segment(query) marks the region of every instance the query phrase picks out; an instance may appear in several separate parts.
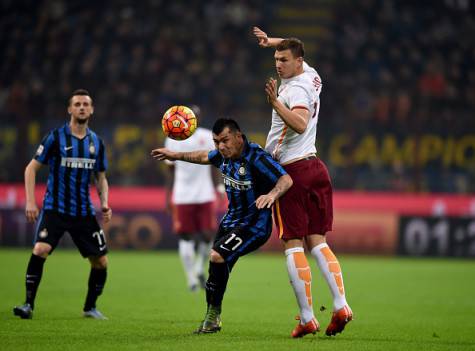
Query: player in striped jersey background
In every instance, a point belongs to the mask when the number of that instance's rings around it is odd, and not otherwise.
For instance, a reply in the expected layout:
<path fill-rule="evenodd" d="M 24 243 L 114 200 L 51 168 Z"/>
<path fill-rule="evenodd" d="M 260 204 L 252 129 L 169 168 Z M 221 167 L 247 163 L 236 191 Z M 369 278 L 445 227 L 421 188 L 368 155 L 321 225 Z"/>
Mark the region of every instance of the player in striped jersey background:
<path fill-rule="evenodd" d="M 92 98 L 86 90 L 80 89 L 73 92 L 68 104 L 69 122 L 49 132 L 39 146 L 34 157 L 25 169 L 26 207 L 26 217 L 29 222 L 37 222 L 33 251 L 27 267 L 26 278 L 26 300 L 23 305 L 14 307 L 13 313 L 23 319 L 32 319 L 36 294 L 42 275 L 44 263 L 55 248 L 66 231 L 70 234 L 81 255 L 89 259 L 91 266 L 86 299 L 82 316 L 97 319 L 107 319 L 104 315 L 96 309 L 96 300 L 102 292 L 107 277 L 107 247 L 104 233 L 96 220 L 95 211 L 89 194 L 91 177 L 94 176 L 100 200 L 103 222 L 111 221 L 112 212 L 108 204 L 108 183 L 106 177 L 107 162 L 104 143 L 97 134 L 87 127 L 94 110 Z M 49 171 L 46 193 L 44 197 L 42 211 L 37 206 L 35 196 L 35 187 L 36 175 L 42 165 L 48 165 Z"/>

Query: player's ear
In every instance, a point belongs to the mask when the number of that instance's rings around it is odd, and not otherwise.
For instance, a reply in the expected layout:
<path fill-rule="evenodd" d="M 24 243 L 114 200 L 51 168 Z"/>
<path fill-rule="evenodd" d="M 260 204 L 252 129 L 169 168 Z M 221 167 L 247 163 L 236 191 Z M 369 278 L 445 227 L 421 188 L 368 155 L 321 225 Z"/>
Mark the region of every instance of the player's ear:
<path fill-rule="evenodd" d="M 67 109 L 68 114 L 71 115 L 72 114 L 71 110 L 71 106 L 69 105 Z"/>

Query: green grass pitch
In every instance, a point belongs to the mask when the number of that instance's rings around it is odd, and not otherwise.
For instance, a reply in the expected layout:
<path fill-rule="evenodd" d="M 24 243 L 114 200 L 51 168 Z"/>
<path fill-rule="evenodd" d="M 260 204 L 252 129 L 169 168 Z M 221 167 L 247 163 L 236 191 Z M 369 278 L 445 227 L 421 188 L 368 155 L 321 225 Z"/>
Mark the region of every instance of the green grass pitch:
<path fill-rule="evenodd" d="M 58 249 L 47 261 L 38 296 L 33 320 L 21 320 L 12 315 L 12 306 L 24 301 L 24 275 L 30 250 L 1 249 L 0 254 L 0 350 L 188 350 L 379 350 L 475 350 L 475 261 L 464 260 L 383 258 L 350 256 L 340 256 L 348 298 L 355 315 L 355 320 L 349 324 L 343 334 L 330 338 L 321 333 L 294 340 L 289 335 L 296 322 L 293 318 L 297 313 L 296 303 L 288 281 L 283 255 L 256 254 L 245 257 L 237 264 L 231 276 L 223 306 L 223 331 L 214 335 L 193 335 L 192 331 L 197 327 L 205 312 L 204 292 L 191 293 L 186 290 L 184 277 L 176 252 L 113 252 L 109 254 L 110 262 L 108 281 L 98 307 L 109 317 L 108 321 L 85 320 L 81 316 L 89 269 L 88 264 L 77 252 Z M 314 309 L 324 331 L 330 319 L 331 303 L 329 292 L 312 259 L 309 259 L 313 272 Z M 320 306 L 326 306 L 326 311 L 320 311 Z"/>

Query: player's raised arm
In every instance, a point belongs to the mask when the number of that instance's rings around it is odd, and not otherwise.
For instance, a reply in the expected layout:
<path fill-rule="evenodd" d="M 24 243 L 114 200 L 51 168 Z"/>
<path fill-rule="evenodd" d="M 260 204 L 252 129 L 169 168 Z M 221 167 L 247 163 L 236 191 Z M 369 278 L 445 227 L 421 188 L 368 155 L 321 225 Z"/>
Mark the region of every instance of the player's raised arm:
<path fill-rule="evenodd" d="M 257 37 L 259 46 L 264 47 L 275 47 L 284 39 L 282 38 L 278 38 L 268 37 L 267 34 L 258 27 L 253 27 L 253 34 Z"/>
<path fill-rule="evenodd" d="M 170 150 L 166 148 L 159 148 L 151 151 L 151 156 L 155 159 L 160 161 L 167 160 L 175 161 L 176 160 L 182 161 L 199 164 L 210 164 L 208 156 L 209 151 L 203 150 L 188 152 L 175 152 Z"/>
<path fill-rule="evenodd" d="M 277 99 L 277 81 L 271 77 L 266 84 L 265 90 L 269 104 L 271 104 L 273 108 L 285 123 L 293 130 L 299 134 L 304 133 L 307 127 L 310 118 L 308 109 L 300 107 L 298 107 L 292 110 L 285 106 L 282 102 Z"/>

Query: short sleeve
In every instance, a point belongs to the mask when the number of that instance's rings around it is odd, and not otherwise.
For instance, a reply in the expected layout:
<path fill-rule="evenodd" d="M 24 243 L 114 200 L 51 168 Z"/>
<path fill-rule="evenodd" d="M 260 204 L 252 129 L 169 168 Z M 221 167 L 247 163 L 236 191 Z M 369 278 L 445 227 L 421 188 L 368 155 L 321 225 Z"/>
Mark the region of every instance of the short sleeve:
<path fill-rule="evenodd" d="M 289 94 L 289 100 L 288 105 L 291 111 L 292 110 L 300 108 L 310 110 L 310 108 L 313 104 L 312 98 L 304 87 L 299 85 L 295 85 L 290 88 Z"/>
<path fill-rule="evenodd" d="M 220 168 L 223 162 L 223 158 L 222 156 L 217 149 L 213 150 L 208 153 L 208 158 L 211 164 L 216 167 L 219 168 Z"/>
<path fill-rule="evenodd" d="M 55 137 L 54 132 L 50 132 L 49 134 L 45 136 L 38 147 L 34 156 L 34 159 L 43 164 L 47 164 L 50 158 L 51 158 L 53 145 L 55 144 Z"/>
<path fill-rule="evenodd" d="M 108 167 L 108 163 L 106 155 L 105 147 L 103 142 L 102 139 L 99 139 L 99 150 L 97 160 L 95 166 L 95 171 L 98 172 L 102 172 L 106 171 Z"/>
<path fill-rule="evenodd" d="M 278 179 L 282 176 L 287 174 L 287 173 L 280 164 L 275 161 L 268 152 L 263 152 L 256 158 L 253 165 L 258 174 L 272 182 L 273 184 L 277 183 Z"/>

